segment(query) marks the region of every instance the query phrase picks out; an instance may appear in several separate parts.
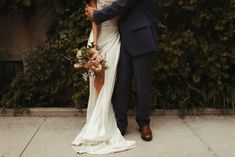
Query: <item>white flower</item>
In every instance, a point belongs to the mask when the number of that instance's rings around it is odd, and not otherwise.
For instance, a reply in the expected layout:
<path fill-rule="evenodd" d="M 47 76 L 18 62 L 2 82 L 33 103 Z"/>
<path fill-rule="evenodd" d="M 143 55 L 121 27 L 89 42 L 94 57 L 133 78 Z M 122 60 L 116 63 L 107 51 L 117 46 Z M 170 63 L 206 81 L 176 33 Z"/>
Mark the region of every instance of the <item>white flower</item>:
<path fill-rule="evenodd" d="M 88 75 L 89 74 L 85 73 L 83 74 L 82 75 L 84 80 L 87 81 L 88 81 Z"/>
<path fill-rule="evenodd" d="M 82 56 L 82 51 L 80 50 L 78 50 L 76 57 L 79 58 Z"/>

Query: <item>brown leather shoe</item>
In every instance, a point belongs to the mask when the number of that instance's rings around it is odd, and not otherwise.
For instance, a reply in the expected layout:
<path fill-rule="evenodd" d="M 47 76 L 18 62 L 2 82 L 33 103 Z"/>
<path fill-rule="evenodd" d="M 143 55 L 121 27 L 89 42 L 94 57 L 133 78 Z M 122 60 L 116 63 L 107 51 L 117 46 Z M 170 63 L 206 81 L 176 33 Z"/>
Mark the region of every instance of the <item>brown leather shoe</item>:
<path fill-rule="evenodd" d="M 151 141 L 153 137 L 152 134 L 152 132 L 149 126 L 145 126 L 139 129 L 139 130 L 141 134 L 141 138 L 146 141 Z"/>

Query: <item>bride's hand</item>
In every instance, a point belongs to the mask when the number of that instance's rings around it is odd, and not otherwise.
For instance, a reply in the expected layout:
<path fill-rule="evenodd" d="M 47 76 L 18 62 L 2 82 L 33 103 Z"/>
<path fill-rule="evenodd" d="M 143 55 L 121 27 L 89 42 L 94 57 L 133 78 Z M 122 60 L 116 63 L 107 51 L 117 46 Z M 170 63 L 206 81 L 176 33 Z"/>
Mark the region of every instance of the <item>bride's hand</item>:
<path fill-rule="evenodd" d="M 97 57 L 98 55 L 98 49 L 97 51 L 96 47 L 90 49 L 91 58 L 93 59 Z"/>
<path fill-rule="evenodd" d="M 90 21 L 94 21 L 93 14 L 96 9 L 88 5 L 86 5 L 85 12 L 85 13 L 87 17 Z"/>

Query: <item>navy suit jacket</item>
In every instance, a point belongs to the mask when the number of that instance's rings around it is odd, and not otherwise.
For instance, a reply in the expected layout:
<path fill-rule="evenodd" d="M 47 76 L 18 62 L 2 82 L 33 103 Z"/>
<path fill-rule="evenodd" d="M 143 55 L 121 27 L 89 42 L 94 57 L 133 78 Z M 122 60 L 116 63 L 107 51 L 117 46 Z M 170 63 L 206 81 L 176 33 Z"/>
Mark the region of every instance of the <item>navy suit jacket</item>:
<path fill-rule="evenodd" d="M 111 5 L 100 10 L 95 11 L 93 15 L 94 21 L 98 24 L 117 16 L 119 17 L 118 24 L 121 37 L 121 42 L 129 52 L 132 56 L 136 56 L 157 51 L 157 40 L 158 38 L 156 32 L 154 23 L 156 18 L 156 11 L 155 4 L 154 0 L 117 0 L 111 4 Z"/>

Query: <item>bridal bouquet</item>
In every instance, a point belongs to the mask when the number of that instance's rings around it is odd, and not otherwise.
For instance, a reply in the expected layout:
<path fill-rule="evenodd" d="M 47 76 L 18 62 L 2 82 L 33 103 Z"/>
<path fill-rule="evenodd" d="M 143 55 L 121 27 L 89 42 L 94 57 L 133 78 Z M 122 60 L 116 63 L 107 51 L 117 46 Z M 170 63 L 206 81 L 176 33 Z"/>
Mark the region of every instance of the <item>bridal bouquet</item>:
<path fill-rule="evenodd" d="M 104 57 L 99 54 L 99 50 L 95 48 L 93 44 L 92 45 L 87 47 L 84 46 L 79 50 L 77 52 L 76 58 L 77 56 L 78 62 L 73 66 L 77 69 L 82 69 L 83 73 L 84 74 L 82 74 L 85 81 L 87 81 L 88 76 L 93 76 L 97 74 L 103 70 L 105 70 L 108 68 L 106 64 L 106 59 L 105 61 Z"/>

